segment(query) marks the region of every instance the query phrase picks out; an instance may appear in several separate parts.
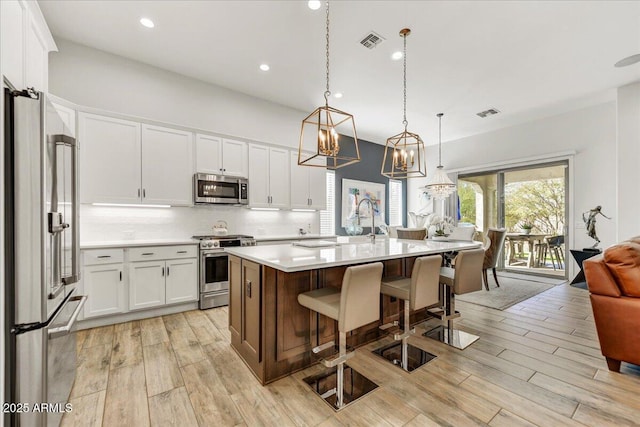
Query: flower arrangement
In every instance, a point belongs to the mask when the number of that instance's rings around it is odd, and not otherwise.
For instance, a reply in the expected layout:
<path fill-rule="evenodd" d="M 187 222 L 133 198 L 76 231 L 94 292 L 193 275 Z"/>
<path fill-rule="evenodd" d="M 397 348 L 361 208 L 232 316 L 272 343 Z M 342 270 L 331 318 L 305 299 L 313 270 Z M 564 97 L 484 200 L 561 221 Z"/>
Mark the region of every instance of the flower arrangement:
<path fill-rule="evenodd" d="M 431 234 L 431 227 L 434 227 L 434 235 L 439 236 L 447 236 L 452 233 L 455 226 L 455 223 L 452 217 L 446 216 L 442 217 L 438 215 L 434 215 L 431 220 L 429 228 Z"/>

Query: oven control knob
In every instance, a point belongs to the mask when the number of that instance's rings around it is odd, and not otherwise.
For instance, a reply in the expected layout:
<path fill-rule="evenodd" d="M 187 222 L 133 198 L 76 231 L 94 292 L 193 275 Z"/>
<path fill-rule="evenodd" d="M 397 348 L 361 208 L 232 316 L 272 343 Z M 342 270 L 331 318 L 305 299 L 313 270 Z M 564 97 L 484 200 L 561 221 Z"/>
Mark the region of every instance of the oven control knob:
<path fill-rule="evenodd" d="M 211 242 L 211 246 L 214 247 L 219 247 L 219 242 L 215 241 L 217 242 Z"/>
<path fill-rule="evenodd" d="M 205 243 L 206 247 L 211 247 L 213 246 L 213 242 L 210 241 Z"/>

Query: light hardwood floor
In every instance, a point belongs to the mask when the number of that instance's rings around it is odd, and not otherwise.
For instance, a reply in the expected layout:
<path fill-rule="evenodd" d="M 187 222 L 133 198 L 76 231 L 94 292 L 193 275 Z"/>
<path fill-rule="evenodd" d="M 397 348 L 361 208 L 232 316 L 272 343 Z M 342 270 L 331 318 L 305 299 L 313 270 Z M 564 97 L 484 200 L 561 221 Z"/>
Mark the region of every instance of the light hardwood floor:
<path fill-rule="evenodd" d="M 385 343 L 387 339 L 359 348 L 349 364 L 381 386 L 375 392 L 336 413 L 309 390 L 302 378 L 319 370 L 317 365 L 264 387 L 260 385 L 230 347 L 226 307 L 204 311 L 194 311 L 78 332 L 79 366 L 71 401 L 74 411 L 64 416 L 62 426 L 169 426 L 300 425 L 317 426 L 360 425 L 398 426 L 473 425 L 507 426 L 636 425 L 640 424 L 640 367 L 623 364 L 623 374 L 610 373 L 600 352 L 587 291 L 560 285 L 503 311 L 461 302 L 456 303 L 463 316 L 458 323 L 461 328 L 482 338 L 463 352 L 421 336 L 412 338 L 412 343 L 438 356 L 434 361 L 409 375 L 372 354 L 371 350 Z"/>

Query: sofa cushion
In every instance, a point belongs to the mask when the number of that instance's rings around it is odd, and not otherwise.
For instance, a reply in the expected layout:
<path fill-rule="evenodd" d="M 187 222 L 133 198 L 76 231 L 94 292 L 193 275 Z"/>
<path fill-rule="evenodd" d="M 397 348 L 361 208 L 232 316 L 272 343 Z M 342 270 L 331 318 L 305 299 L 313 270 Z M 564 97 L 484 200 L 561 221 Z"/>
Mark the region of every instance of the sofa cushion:
<path fill-rule="evenodd" d="M 640 243 L 632 241 L 626 241 L 608 248 L 604 253 L 604 259 L 608 267 L 615 279 L 623 294 L 627 296 L 640 297 Z"/>

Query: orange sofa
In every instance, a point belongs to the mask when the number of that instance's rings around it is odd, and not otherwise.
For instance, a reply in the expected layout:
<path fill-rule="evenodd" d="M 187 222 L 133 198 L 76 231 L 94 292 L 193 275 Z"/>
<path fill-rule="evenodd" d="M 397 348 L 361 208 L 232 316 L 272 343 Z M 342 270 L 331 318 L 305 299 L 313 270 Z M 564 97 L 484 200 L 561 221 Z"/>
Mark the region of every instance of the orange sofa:
<path fill-rule="evenodd" d="M 605 357 L 610 371 L 619 372 L 621 361 L 640 365 L 640 236 L 610 247 L 601 254 L 584 261 L 584 269 L 602 353 Z"/>

